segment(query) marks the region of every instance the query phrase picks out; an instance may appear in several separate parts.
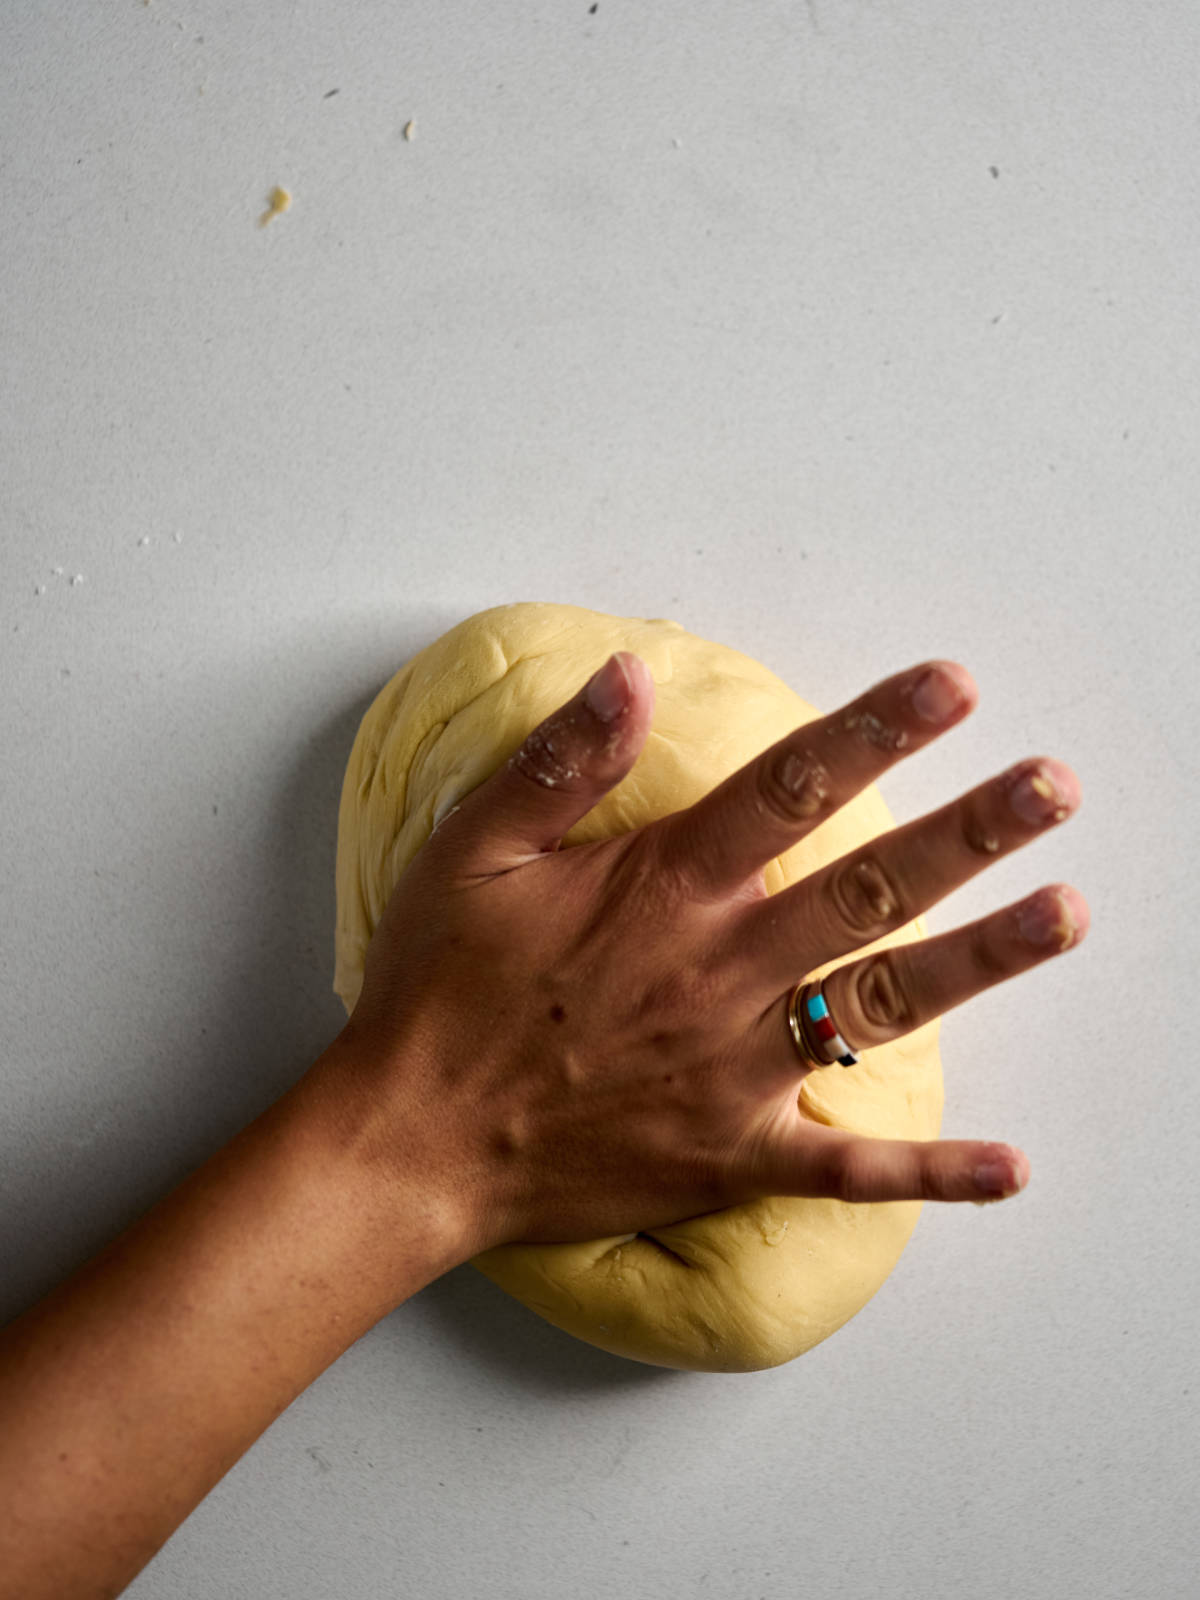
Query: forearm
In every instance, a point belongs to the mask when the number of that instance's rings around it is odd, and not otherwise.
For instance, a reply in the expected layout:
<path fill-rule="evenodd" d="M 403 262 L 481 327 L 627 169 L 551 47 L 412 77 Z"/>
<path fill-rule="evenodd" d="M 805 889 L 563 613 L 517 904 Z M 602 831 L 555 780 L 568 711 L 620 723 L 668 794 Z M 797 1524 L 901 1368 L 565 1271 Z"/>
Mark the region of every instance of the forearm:
<path fill-rule="evenodd" d="M 344 1137 L 324 1108 L 341 1044 L 335 1043 L 314 1071 L 96 1258 L 0 1335 L 0 1589 L 23 1600 L 65 1600 L 118 1593 L 270 1423 L 334 1360 L 388 1311 L 471 1253 L 452 1218 L 417 1181 L 400 1197 L 392 1170 L 386 1198 L 372 1165 L 347 1158 Z"/>

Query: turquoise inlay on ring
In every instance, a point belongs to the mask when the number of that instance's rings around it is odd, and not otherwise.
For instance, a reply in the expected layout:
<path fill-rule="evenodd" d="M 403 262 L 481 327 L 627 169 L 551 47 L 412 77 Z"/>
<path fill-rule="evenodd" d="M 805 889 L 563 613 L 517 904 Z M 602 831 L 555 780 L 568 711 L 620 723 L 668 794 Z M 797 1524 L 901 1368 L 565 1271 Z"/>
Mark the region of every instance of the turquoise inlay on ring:
<path fill-rule="evenodd" d="M 829 1015 L 828 1008 L 823 995 L 819 994 L 808 999 L 807 1006 L 809 1016 L 814 1020 L 818 1020 Z"/>

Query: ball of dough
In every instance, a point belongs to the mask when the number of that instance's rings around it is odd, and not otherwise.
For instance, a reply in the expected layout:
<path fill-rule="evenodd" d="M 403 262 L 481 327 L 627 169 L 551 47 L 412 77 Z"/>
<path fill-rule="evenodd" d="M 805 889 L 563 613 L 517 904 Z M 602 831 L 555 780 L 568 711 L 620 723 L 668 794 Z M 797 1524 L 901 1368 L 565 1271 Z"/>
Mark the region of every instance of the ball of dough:
<path fill-rule="evenodd" d="M 409 661 L 378 694 L 360 725 L 345 774 L 339 811 L 335 990 L 351 1013 L 360 992 L 366 949 L 399 877 L 443 815 L 507 761 L 531 729 L 572 696 L 615 649 L 640 655 L 653 673 L 656 701 L 651 731 L 631 772 L 566 835 L 562 848 L 626 832 L 694 802 L 785 734 L 820 715 L 768 669 L 735 649 L 694 636 L 674 621 L 615 617 L 572 605 L 531 602 L 492 607 L 461 622 Z M 746 1204 L 633 1235 L 554 1245 L 505 1244 L 476 1258 L 474 1265 L 509 1294 L 567 1333 L 617 1355 L 669 1368 L 725 1372 L 758 1370 L 787 1362 L 832 1334 L 865 1305 L 893 1269 L 916 1223 L 921 1202 L 852 1204 L 830 1199 L 779 1197 Z M 878 1137 L 930 1140 L 940 1131 L 943 1090 L 935 1020 L 895 1042 L 866 1050 L 857 1065 L 813 1071 L 799 1089 L 800 1109 L 818 1122 Z M 872 785 L 764 870 L 772 894 L 892 827 L 892 817 Z M 919 918 L 863 950 L 914 942 L 927 932 Z M 813 970 L 820 976 L 847 958 Z"/>

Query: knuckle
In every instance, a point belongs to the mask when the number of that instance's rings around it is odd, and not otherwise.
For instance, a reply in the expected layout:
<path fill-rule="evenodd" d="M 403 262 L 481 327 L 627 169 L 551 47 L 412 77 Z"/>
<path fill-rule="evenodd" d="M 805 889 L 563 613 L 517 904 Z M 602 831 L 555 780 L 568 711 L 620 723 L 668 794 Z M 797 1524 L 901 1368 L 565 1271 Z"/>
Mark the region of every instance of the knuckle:
<path fill-rule="evenodd" d="M 915 1009 L 900 970 L 890 953 L 882 953 L 863 962 L 854 975 L 854 1001 L 861 1016 L 871 1028 L 884 1030 L 908 1030 L 914 1025 Z"/>
<path fill-rule="evenodd" d="M 908 734 L 885 723 L 869 709 L 865 702 L 858 702 L 845 709 L 840 720 L 840 727 L 843 731 L 855 733 L 860 741 L 889 755 L 904 749 L 908 744 Z"/>
<path fill-rule="evenodd" d="M 543 787 L 551 788 L 564 787 L 581 777 L 581 770 L 577 760 L 569 729 L 550 723 L 537 728 L 526 738 L 510 760 L 510 768 Z"/>
<path fill-rule="evenodd" d="M 991 983 L 1009 977 L 1010 965 L 1004 954 L 995 941 L 992 931 L 985 922 L 970 929 L 967 939 L 967 954 L 972 970 Z"/>
<path fill-rule="evenodd" d="M 677 927 L 679 918 L 695 895 L 692 864 L 697 855 L 689 832 L 666 831 L 660 824 L 652 824 L 623 837 L 613 853 L 606 880 L 609 895 L 632 913 L 655 927 Z"/>
<path fill-rule="evenodd" d="M 961 1185 L 934 1142 L 911 1143 L 898 1147 L 888 1141 L 860 1135 L 848 1141 L 828 1157 L 817 1180 L 820 1196 L 854 1204 L 886 1197 L 948 1202 L 959 1197 Z"/>
<path fill-rule="evenodd" d="M 829 772 L 820 762 L 806 752 L 785 748 L 761 765 L 758 771 L 758 795 L 768 813 L 788 825 L 809 820 L 820 812 L 830 792 L 831 781 Z"/>
<path fill-rule="evenodd" d="M 934 1201 L 946 1201 L 954 1198 L 953 1190 L 954 1186 L 951 1175 L 936 1158 L 936 1149 L 931 1149 L 928 1155 L 923 1155 L 918 1173 L 919 1198 Z"/>
<path fill-rule="evenodd" d="M 864 936 L 862 942 L 902 924 L 905 919 L 898 894 L 878 858 L 868 855 L 849 861 L 832 875 L 831 886 L 834 902 L 841 920 L 850 932 Z"/>
<path fill-rule="evenodd" d="M 865 1140 L 857 1139 L 846 1145 L 832 1157 L 825 1170 L 823 1190 L 824 1196 L 848 1203 L 860 1202 L 873 1192 L 876 1158 Z"/>
<path fill-rule="evenodd" d="M 710 1015 L 719 998 L 719 987 L 714 974 L 701 967 L 685 963 L 661 971 L 643 983 L 635 1014 L 642 1023 L 651 1018 L 678 1024 L 686 1024 Z"/>
<path fill-rule="evenodd" d="M 867 1175 L 864 1171 L 862 1159 L 852 1150 L 841 1156 L 832 1166 L 830 1196 L 846 1203 L 856 1203 L 868 1190 Z"/>

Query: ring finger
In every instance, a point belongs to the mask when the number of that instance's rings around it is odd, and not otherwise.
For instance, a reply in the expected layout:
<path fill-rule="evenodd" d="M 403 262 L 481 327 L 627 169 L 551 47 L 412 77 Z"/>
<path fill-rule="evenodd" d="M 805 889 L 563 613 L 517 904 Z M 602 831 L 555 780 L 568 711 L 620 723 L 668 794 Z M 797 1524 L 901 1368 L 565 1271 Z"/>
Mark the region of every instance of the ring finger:
<path fill-rule="evenodd" d="M 887 949 L 839 967 L 825 977 L 823 987 L 831 1018 L 852 1050 L 867 1049 L 906 1035 L 978 994 L 1078 945 L 1085 936 L 1091 919 L 1086 899 L 1071 885 L 1060 883 L 1044 886 L 1023 899 L 946 934 Z M 787 1021 L 790 989 L 759 1019 L 764 1038 L 760 1060 L 778 1060 L 786 1043 L 790 1074 L 797 1062 Z"/>

